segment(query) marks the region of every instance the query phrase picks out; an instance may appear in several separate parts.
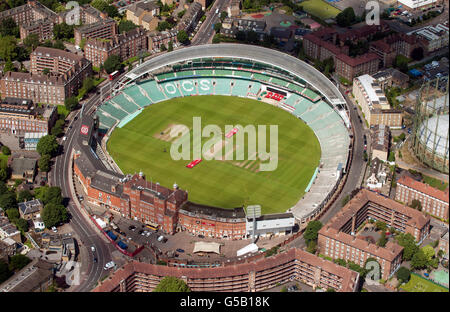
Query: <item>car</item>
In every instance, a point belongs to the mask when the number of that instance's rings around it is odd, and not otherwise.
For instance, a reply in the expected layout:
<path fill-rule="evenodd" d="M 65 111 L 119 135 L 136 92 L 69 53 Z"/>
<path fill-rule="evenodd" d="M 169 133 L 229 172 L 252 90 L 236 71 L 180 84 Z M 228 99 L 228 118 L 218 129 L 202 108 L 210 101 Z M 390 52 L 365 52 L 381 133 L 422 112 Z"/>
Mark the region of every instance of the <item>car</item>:
<path fill-rule="evenodd" d="M 65 135 L 62 140 L 62 141 L 66 141 L 67 137 Z"/>
<path fill-rule="evenodd" d="M 147 235 L 146 234 L 145 231 L 142 231 L 140 234 L 143 236 Z"/>
<path fill-rule="evenodd" d="M 184 250 L 180 248 L 176 249 L 176 251 L 180 253 L 184 253 Z"/>
<path fill-rule="evenodd" d="M 106 263 L 104 267 L 104 270 L 108 270 L 114 267 L 115 265 L 114 261 L 109 261 L 111 262 Z"/>
<path fill-rule="evenodd" d="M 96 251 L 95 246 L 91 246 L 91 251 L 94 252 Z"/>
<path fill-rule="evenodd" d="M 205 236 L 200 234 L 200 235 L 197 236 L 200 238 L 205 238 Z"/>
<path fill-rule="evenodd" d="M 164 236 L 160 235 L 162 236 L 159 236 L 157 240 L 160 242 L 164 240 Z"/>
<path fill-rule="evenodd" d="M 75 116 L 74 119 L 75 122 L 78 118 L 78 116 Z"/>
<path fill-rule="evenodd" d="M 58 231 L 56 227 L 54 226 L 50 229 L 55 233 L 59 232 Z"/>
<path fill-rule="evenodd" d="M 149 237 L 152 233 L 151 232 L 147 232 L 146 236 Z"/>
<path fill-rule="evenodd" d="M 143 230 L 139 230 L 138 233 L 140 236 L 144 231 Z"/>
<path fill-rule="evenodd" d="M 84 199 L 84 197 L 82 196 L 77 197 L 79 198 L 79 201 L 83 201 Z"/>
<path fill-rule="evenodd" d="M 137 228 L 133 225 L 131 225 L 128 227 L 128 229 L 133 231 Z"/>
<path fill-rule="evenodd" d="M 72 129 L 72 125 L 68 127 L 68 129 Z"/>
<path fill-rule="evenodd" d="M 93 258 L 93 262 L 96 263 L 98 262 L 97 258 Z"/>

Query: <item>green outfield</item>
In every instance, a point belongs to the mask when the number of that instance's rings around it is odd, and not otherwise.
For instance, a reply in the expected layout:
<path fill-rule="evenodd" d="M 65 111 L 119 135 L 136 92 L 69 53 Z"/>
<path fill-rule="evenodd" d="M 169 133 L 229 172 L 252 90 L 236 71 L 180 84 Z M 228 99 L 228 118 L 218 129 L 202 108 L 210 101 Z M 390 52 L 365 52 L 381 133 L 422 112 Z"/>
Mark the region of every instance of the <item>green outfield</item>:
<path fill-rule="evenodd" d="M 409 292 L 447 292 L 450 291 L 446 288 L 438 285 L 422 277 L 415 274 L 411 274 L 411 277 L 408 283 L 399 287 L 402 289 Z"/>
<path fill-rule="evenodd" d="M 189 200 L 197 203 L 227 208 L 231 208 L 249 204 L 262 204 L 263 214 L 283 212 L 293 206 L 302 196 L 320 160 L 320 145 L 313 131 L 300 120 L 287 112 L 273 106 L 255 100 L 226 96 L 194 96 L 174 99 L 161 103 L 151 105 L 122 128 L 115 128 L 107 144 L 108 151 L 124 173 L 133 173 L 143 171 L 147 179 L 170 188 L 175 183 L 189 192 Z M 193 117 L 201 117 L 202 127 L 211 124 L 218 125 L 225 132 L 224 125 L 278 125 L 278 165 L 275 171 L 258 171 L 261 160 L 205 160 L 193 168 L 185 168 L 190 160 L 175 161 L 171 158 L 170 149 L 173 141 L 167 134 L 179 124 L 184 124 L 189 128 L 192 141 Z M 222 143 L 217 145 L 221 149 L 229 139 L 224 139 Z M 203 145 L 210 138 L 202 138 Z M 247 149 L 245 153 L 247 159 Z"/>
<path fill-rule="evenodd" d="M 308 0 L 302 2 L 301 5 L 302 6 L 304 11 L 310 14 L 318 17 L 323 20 L 330 18 L 333 18 L 342 11 L 332 6 L 326 2 L 322 0 Z"/>

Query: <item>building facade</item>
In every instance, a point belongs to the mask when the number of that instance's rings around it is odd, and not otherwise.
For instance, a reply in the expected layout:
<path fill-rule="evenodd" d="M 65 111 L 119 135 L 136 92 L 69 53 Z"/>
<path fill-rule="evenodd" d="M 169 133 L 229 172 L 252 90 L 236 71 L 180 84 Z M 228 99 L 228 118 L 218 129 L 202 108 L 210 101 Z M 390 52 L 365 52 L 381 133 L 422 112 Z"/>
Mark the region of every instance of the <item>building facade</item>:
<path fill-rule="evenodd" d="M 361 236 L 357 235 L 357 230 L 360 225 L 369 218 L 376 221 L 381 221 L 403 233 L 410 233 L 419 242 L 423 241 L 428 235 L 430 230 L 430 217 L 425 215 L 418 211 L 398 203 L 386 197 L 365 189 L 361 189 L 347 204 L 344 208 L 319 230 L 318 245 L 321 253 L 334 259 L 343 259 L 347 261 L 351 261 L 363 267 L 367 259 L 375 259 L 380 266 L 381 273 L 381 277 L 386 279 L 393 275 L 400 266 L 402 257 L 403 248 L 395 243 L 388 241 L 384 248 L 367 241 Z"/>
<path fill-rule="evenodd" d="M 406 204 L 411 204 L 412 200 L 416 200 L 420 201 L 423 211 L 439 218 L 447 220 L 449 217 L 449 196 L 448 187 L 445 192 L 424 183 L 415 180 L 408 175 L 404 175 L 397 181 L 397 185 L 395 199 Z"/>
<path fill-rule="evenodd" d="M 213 268 L 184 268 L 154 265 L 134 261 L 126 264 L 114 273 L 111 278 L 102 282 L 95 288 L 93 292 L 149 292 L 154 290 L 164 276 L 174 276 L 185 281 L 191 290 L 195 292 L 207 291 L 216 292 L 254 292 L 261 291 L 292 280 L 301 281 L 315 288 L 320 286 L 323 290 L 330 288 L 339 292 L 355 292 L 359 283 L 359 274 L 346 268 L 299 249 L 293 248 L 285 252 L 271 257 L 249 262 Z"/>

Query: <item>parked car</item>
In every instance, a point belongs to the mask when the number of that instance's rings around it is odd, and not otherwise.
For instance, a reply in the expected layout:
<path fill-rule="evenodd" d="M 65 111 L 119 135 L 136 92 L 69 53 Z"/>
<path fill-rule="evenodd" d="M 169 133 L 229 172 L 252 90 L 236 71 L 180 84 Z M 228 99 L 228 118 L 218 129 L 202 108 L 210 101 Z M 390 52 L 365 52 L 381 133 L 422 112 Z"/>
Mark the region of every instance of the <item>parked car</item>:
<path fill-rule="evenodd" d="M 56 227 L 54 226 L 50 229 L 55 233 L 57 233 L 58 232 Z"/>
<path fill-rule="evenodd" d="M 95 246 L 91 246 L 91 251 L 94 252 L 96 251 Z"/>
<path fill-rule="evenodd" d="M 205 238 L 205 236 L 200 234 L 200 235 L 197 236 L 200 238 Z"/>
<path fill-rule="evenodd" d="M 104 267 L 104 270 L 108 270 L 114 267 L 115 265 L 114 261 L 109 261 L 111 262 L 106 263 Z"/>
<path fill-rule="evenodd" d="M 176 249 L 176 251 L 180 253 L 184 253 L 184 250 L 180 248 Z"/>
<path fill-rule="evenodd" d="M 94 263 L 97 263 L 98 262 L 97 258 L 94 257 L 93 260 Z"/>

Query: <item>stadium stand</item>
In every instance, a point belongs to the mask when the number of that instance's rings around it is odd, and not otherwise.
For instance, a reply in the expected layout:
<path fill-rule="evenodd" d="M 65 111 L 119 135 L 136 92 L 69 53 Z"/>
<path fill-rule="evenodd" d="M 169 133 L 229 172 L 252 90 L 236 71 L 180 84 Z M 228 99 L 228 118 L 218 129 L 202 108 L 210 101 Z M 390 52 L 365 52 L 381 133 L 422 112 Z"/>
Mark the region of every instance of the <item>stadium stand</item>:
<path fill-rule="evenodd" d="M 186 80 L 181 80 L 179 81 L 181 93 L 185 96 L 191 96 L 196 95 L 198 94 L 197 89 L 197 87 L 198 81 L 194 79 L 184 79 Z"/>
<path fill-rule="evenodd" d="M 162 74 L 156 75 L 156 77 L 158 81 L 162 81 L 172 78 L 176 77 L 176 74 L 174 73 L 164 73 Z"/>
<path fill-rule="evenodd" d="M 216 81 L 214 91 L 216 95 L 230 95 L 231 93 L 231 81 L 233 80 L 226 78 L 216 78 L 215 81 Z"/>
<path fill-rule="evenodd" d="M 249 80 L 252 76 L 252 73 L 247 71 L 243 71 L 235 70 L 234 72 L 234 76 L 242 77 L 245 78 L 249 78 Z"/>
<path fill-rule="evenodd" d="M 176 73 L 177 75 L 177 77 L 189 77 L 194 76 L 194 72 L 190 70 L 186 71 L 181 71 Z"/>
<path fill-rule="evenodd" d="M 151 103 L 150 99 L 145 96 L 142 92 L 140 87 L 138 86 L 132 86 L 128 88 L 123 90 L 124 95 L 125 94 L 135 102 L 141 108 L 151 104 Z"/>
<path fill-rule="evenodd" d="M 271 77 L 261 74 L 257 73 L 254 73 L 253 75 L 253 79 L 260 80 L 267 82 L 269 82 Z"/>
<path fill-rule="evenodd" d="M 216 76 L 233 76 L 233 72 L 232 70 L 216 69 L 215 68 L 215 72 L 214 72 Z"/>
<path fill-rule="evenodd" d="M 234 86 L 233 84 L 231 95 L 237 96 L 246 97 L 248 92 L 249 86 L 250 84 L 248 80 L 235 79 L 233 80 Z"/>
<path fill-rule="evenodd" d="M 123 93 L 121 93 L 115 97 L 112 100 L 111 98 L 111 102 L 113 102 L 123 109 L 125 111 L 128 113 L 132 113 L 140 108 L 139 107 L 139 106 L 133 102 L 130 102 Z"/>
<path fill-rule="evenodd" d="M 251 87 L 248 92 L 249 95 L 257 95 L 259 92 L 261 88 L 261 83 L 253 81 L 250 81 Z"/>
<path fill-rule="evenodd" d="M 213 74 L 213 70 L 201 69 L 197 69 L 196 71 L 195 69 L 195 74 L 201 76 L 214 76 Z"/>
<path fill-rule="evenodd" d="M 114 106 L 111 102 L 107 102 L 101 106 L 101 109 L 105 112 L 106 112 L 113 117 L 118 120 L 120 120 L 128 115 L 127 112 L 124 111 Z"/>
<path fill-rule="evenodd" d="M 162 83 L 160 84 L 165 92 L 166 96 L 169 98 L 181 97 L 182 95 L 180 90 L 179 83 L 178 81 L 172 81 L 170 82 Z"/>
<path fill-rule="evenodd" d="M 214 92 L 213 79 L 203 78 L 202 78 L 198 80 L 197 89 L 198 87 L 198 94 L 201 95 L 209 95 L 214 94 Z"/>
<path fill-rule="evenodd" d="M 309 99 L 313 102 L 317 102 L 320 98 L 320 96 L 311 90 L 307 88 L 305 88 L 302 93 L 303 96 Z"/>
<path fill-rule="evenodd" d="M 161 92 L 155 80 L 150 80 L 140 84 L 140 87 L 142 87 L 148 95 L 154 104 L 155 103 L 168 99 L 167 98 L 164 93 Z"/>

